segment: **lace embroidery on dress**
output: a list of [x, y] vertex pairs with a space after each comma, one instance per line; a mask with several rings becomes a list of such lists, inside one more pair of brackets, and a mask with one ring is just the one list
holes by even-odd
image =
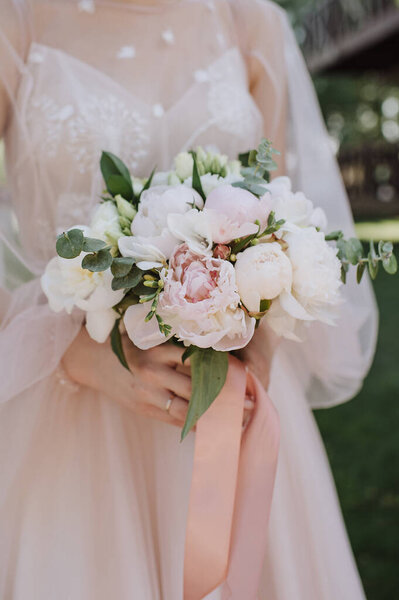
[[149, 119], [137, 110], [129, 108], [125, 102], [113, 95], [87, 97], [81, 106], [79, 114], [68, 123], [68, 150], [76, 161], [79, 172], [83, 174], [96, 168], [102, 151], [104, 147], [121, 157], [132, 171], [136, 170], [141, 160], [148, 155], [150, 139], [149, 130]]
[[248, 91], [246, 71], [238, 49], [234, 47], [228, 51], [217, 61], [205, 69], [196, 71], [194, 75], [197, 82], [209, 83], [207, 98], [208, 109], [217, 127], [222, 131], [244, 138], [253, 132], [256, 134], [259, 114], [256, 109], [253, 100]]
[[42, 95], [31, 100], [27, 117], [29, 124], [42, 123], [43, 127], [39, 142], [41, 149], [45, 156], [52, 158], [56, 156], [59, 146], [65, 131], [64, 123], [74, 114], [74, 107], [70, 104], [60, 106], [54, 99], [47, 95]]
[[90, 195], [75, 193], [64, 193], [59, 196], [57, 200], [56, 225], [56, 231], [57, 235], [70, 228], [77, 225], [83, 225], [89, 222], [90, 216], [96, 201], [91, 199]]

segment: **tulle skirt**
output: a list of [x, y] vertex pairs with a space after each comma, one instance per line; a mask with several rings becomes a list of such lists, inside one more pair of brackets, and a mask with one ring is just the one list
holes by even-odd
[[[185, 527], [193, 456], [194, 433], [181, 444], [178, 429], [135, 415], [87, 389], [62, 380], [59, 371], [36, 384], [0, 407], [0, 599], [8, 600], [182, 600], [182, 587]], [[259, 600], [362, 600], [364, 596], [347, 538], [327, 460], [314, 419], [287, 360], [281, 351], [274, 362], [270, 394], [280, 414], [282, 436], [277, 478], [268, 537], [268, 547], [259, 596]], [[220, 592], [216, 589], [207, 600], [219, 600]]]

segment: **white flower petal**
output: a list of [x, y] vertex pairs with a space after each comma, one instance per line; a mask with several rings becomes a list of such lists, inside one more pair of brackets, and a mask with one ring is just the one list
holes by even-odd
[[149, 302], [144, 304], [137, 304], [129, 307], [126, 312], [124, 318], [124, 324], [128, 335], [132, 342], [140, 349], [145, 350], [154, 347], [163, 343], [173, 335], [166, 337], [159, 331], [158, 322], [154, 316], [149, 322], [145, 322], [145, 318], [151, 307]]
[[291, 293], [283, 292], [279, 297], [280, 302], [281, 306], [288, 314], [297, 319], [306, 320], [315, 320], [294, 297]]
[[86, 315], [86, 328], [91, 338], [99, 343], [104, 343], [110, 334], [117, 318], [117, 314], [111, 307], [110, 309], [102, 310], [88, 311]]

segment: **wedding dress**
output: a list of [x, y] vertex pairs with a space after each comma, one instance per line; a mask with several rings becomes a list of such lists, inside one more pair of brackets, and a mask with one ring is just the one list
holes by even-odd
[[[283, 11], [264, 0], [164, 0], [145, 4], [99, 0], [2, 0], [0, 30], [0, 79], [11, 102], [5, 134], [8, 192], [2, 193], [3, 289], [0, 299], [0, 573], [1, 600], [181, 600], [185, 527], [192, 462], [194, 433], [181, 445], [178, 429], [137, 416], [65, 378], [58, 362], [81, 326], [81, 316], [51, 313], [37, 281], [53, 252], [56, 232], [86, 221], [103, 188], [98, 163], [102, 148], [120, 155], [135, 174], [145, 176], [154, 168], [167, 169], [177, 151], [210, 144], [233, 156], [257, 145], [263, 134], [285, 151], [287, 170], [296, 186], [327, 211], [330, 229], [352, 230], [350, 210], [306, 70]], [[361, 600], [364, 596], [344, 528], [326, 456], [310, 409], [340, 403], [355, 395], [372, 359], [376, 333], [376, 310], [368, 280], [358, 286], [351, 278], [337, 327], [311, 325], [306, 343], [282, 342], [272, 368], [270, 393], [281, 418], [281, 446], [265, 563], [258, 597], [263, 600]], [[33, 279], [10, 292], [16, 285], [9, 247], [33, 274]], [[219, 589], [207, 598], [220, 599]], [[15, 222], [21, 246], [15, 241]]]

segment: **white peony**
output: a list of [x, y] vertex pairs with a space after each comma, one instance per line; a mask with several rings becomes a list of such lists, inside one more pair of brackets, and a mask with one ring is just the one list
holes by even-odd
[[82, 268], [81, 265], [83, 254], [73, 259], [66, 259], [56, 256], [49, 262], [41, 279], [42, 288], [48, 299], [50, 308], [56, 312], [64, 310], [70, 314], [75, 306], [87, 312], [88, 331], [91, 337], [99, 342], [103, 342], [108, 337], [117, 316], [115, 312], [112, 321], [110, 309], [120, 301], [124, 294], [123, 290], [113, 291], [111, 287], [112, 275], [110, 269], [104, 272], [94, 273]]
[[[206, 197], [216, 188], [223, 185], [230, 184], [243, 180], [243, 177], [239, 174], [232, 173], [227, 175], [224, 177], [214, 174], [207, 173], [207, 174], [201, 176], [200, 178], [203, 190]], [[188, 177], [184, 182], [184, 185], [190, 188], [192, 187], [192, 177]]]
[[292, 296], [280, 299], [283, 308], [294, 317], [303, 318], [296, 313], [305, 310], [309, 318], [316, 319], [333, 325], [336, 308], [341, 302], [340, 289], [342, 284], [341, 277], [341, 264], [337, 256], [337, 250], [326, 243], [324, 233], [316, 231], [313, 227], [303, 229], [285, 235], [285, 240], [288, 244], [287, 253], [290, 259], [293, 271]]
[[[171, 171], [157, 171], [156, 173], [155, 171], [153, 178], [151, 182], [151, 187], [158, 186], [165, 186], [170, 185], [170, 177], [173, 172]], [[181, 183], [179, 179], [178, 178], [174, 185], [180, 185]]]
[[268, 202], [271, 211], [275, 213], [276, 220], [284, 219], [287, 223], [282, 229], [282, 231], [290, 229], [289, 225], [295, 225], [299, 227], [307, 227], [312, 225], [321, 229], [325, 229], [327, 225], [327, 220], [324, 211], [320, 208], [315, 209], [312, 202], [301, 192], [292, 192], [291, 182], [288, 177], [282, 176], [275, 179], [270, 183], [266, 185], [267, 192], [263, 198]]
[[93, 215], [90, 228], [90, 235], [94, 238], [101, 239], [116, 248], [119, 237], [123, 236], [119, 220], [119, 212], [113, 201], [105, 201], [97, 207]]
[[207, 255], [211, 255], [212, 246], [213, 242], [212, 237], [212, 225], [209, 213], [210, 211], [193, 209], [183, 214], [170, 214], [168, 217], [168, 227], [170, 232], [173, 237], [181, 242], [186, 242], [190, 250], [198, 254]]
[[[133, 236], [142, 239], [147, 238], [148, 243], [157, 248], [168, 259], [173, 251], [178, 242], [177, 240], [168, 229], [168, 215], [173, 214], [182, 214], [191, 210], [193, 205], [202, 208], [203, 202], [200, 196], [194, 190], [190, 190], [182, 185], [172, 187], [162, 186], [151, 187], [142, 194], [138, 212], [132, 223], [131, 230]], [[124, 248], [126, 249], [128, 242], [124, 240]]]
[[259, 312], [261, 300], [272, 300], [277, 297], [284, 291], [290, 292], [292, 281], [292, 267], [289, 259], [277, 241], [270, 243], [262, 243], [248, 248], [237, 255], [237, 260], [235, 266], [237, 286], [242, 302], [249, 311], [255, 313]]

